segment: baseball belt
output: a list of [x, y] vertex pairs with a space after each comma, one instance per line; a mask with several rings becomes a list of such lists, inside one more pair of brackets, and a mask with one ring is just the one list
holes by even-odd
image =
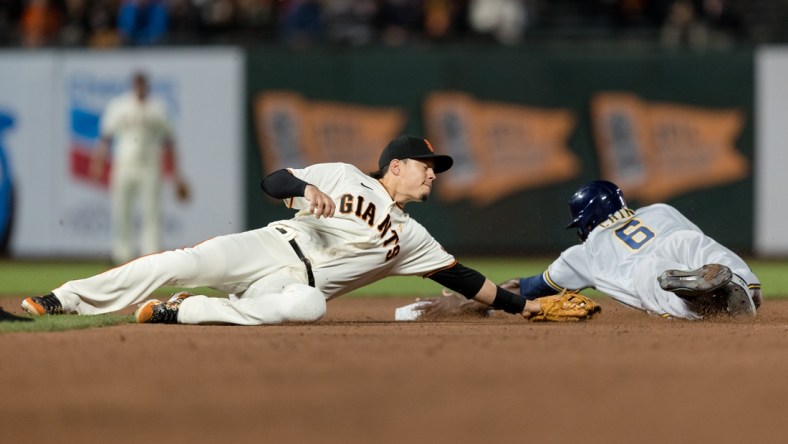
[[[294, 239], [289, 239], [288, 241], [291, 246], [298, 257], [305, 265], [308, 281], [308, 286], [315, 288], [315, 281], [310, 259], [306, 258], [302, 251]], [[281, 233], [286, 235], [287, 231], [279, 227], [275, 228]]]

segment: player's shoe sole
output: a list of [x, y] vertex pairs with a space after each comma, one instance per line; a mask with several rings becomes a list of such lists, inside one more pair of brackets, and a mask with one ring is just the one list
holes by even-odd
[[164, 302], [158, 300], [153, 299], [144, 302], [138, 306], [137, 310], [135, 310], [134, 315], [135, 319], [137, 323], [158, 323], [155, 319], [155, 314], [160, 310], [156, 310], [158, 306], [164, 304]]
[[64, 313], [61, 302], [52, 294], [38, 297], [29, 297], [23, 300], [21, 307], [24, 311], [33, 316], [55, 315]]
[[731, 281], [733, 274], [728, 267], [720, 264], [707, 264], [697, 269], [688, 271], [680, 270], [668, 270], [658, 277], [658, 281], [662, 290], [673, 292], [682, 297], [689, 298], [693, 298], [720, 289]]
[[755, 316], [756, 312], [756, 308], [754, 302], [746, 289], [746, 284], [739, 276], [734, 276], [731, 282], [726, 285], [724, 291], [727, 297], [727, 311], [731, 316], [738, 317], [746, 317]]
[[40, 304], [34, 301], [33, 298], [27, 298], [22, 302], [21, 307], [24, 311], [33, 316], [42, 316], [46, 314], [45, 308]]

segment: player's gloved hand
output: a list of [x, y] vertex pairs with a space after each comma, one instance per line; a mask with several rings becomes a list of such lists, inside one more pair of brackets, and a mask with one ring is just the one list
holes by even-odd
[[595, 302], [587, 297], [575, 292], [569, 291], [565, 291], [560, 294], [538, 298], [534, 301], [539, 303], [539, 308], [538, 312], [529, 308], [527, 305], [523, 315], [533, 321], [575, 322], [589, 319], [601, 311], [601, 307]]
[[417, 308], [421, 313], [418, 319], [423, 320], [433, 320], [444, 319], [454, 317], [485, 317], [490, 309], [487, 305], [468, 299], [463, 296], [450, 291], [444, 288], [442, 297], [434, 298], [418, 298], [417, 301], [421, 301], [430, 302]]
[[180, 179], [176, 179], [175, 186], [175, 192], [177, 200], [181, 202], [185, 202], [189, 200], [191, 196], [190, 188], [188, 184], [184, 180]]
[[310, 184], [305, 187], [304, 196], [310, 203], [310, 213], [318, 218], [323, 217], [333, 217], [335, 210], [335, 205], [331, 197], [321, 191], [313, 185]]

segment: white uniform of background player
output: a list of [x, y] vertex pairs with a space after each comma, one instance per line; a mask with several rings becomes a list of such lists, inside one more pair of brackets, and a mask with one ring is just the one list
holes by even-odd
[[402, 209], [406, 202], [426, 200], [436, 175], [452, 165], [451, 157], [434, 154], [428, 142], [421, 138], [403, 136], [391, 142], [381, 156], [379, 163], [382, 172], [374, 177], [363, 173], [352, 165], [340, 163], [318, 164], [302, 169], [279, 170], [266, 178], [262, 185], [271, 196], [285, 198], [287, 204], [298, 211], [294, 218], [271, 223], [265, 228], [213, 238], [194, 247], [145, 256], [94, 277], [68, 282], [47, 296], [26, 299], [22, 308], [33, 314], [69, 313], [92, 314], [112, 312], [143, 301], [152, 292], [162, 286], [193, 287], [211, 287], [229, 294], [229, 298], [215, 298], [196, 295], [167, 303], [151, 300], [141, 305], [136, 314], [138, 322], [223, 323], [246, 325], [271, 324], [286, 321], [315, 321], [325, 313], [326, 301], [388, 276], [426, 276], [477, 301], [526, 316], [526, 309], [539, 311], [539, 305], [500, 288], [480, 274], [457, 263], [426, 230]]
[[[160, 251], [161, 225], [162, 154], [164, 148], [172, 149], [172, 130], [167, 117], [165, 103], [148, 94], [148, 81], [144, 74], [138, 73], [133, 78], [133, 90], [111, 100], [102, 115], [100, 126], [101, 139], [93, 157], [91, 173], [97, 178], [102, 174], [109, 146], [112, 140], [113, 151], [110, 184], [112, 224], [112, 259], [115, 264], [125, 263], [140, 254], [144, 255]], [[139, 200], [141, 215], [140, 251], [134, 248], [134, 203]], [[177, 163], [174, 173], [179, 198], [184, 199], [188, 193], [177, 169]]]

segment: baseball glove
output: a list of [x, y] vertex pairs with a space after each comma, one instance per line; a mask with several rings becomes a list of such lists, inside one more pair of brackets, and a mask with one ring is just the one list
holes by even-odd
[[185, 202], [189, 200], [191, 196], [190, 189], [187, 183], [183, 181], [178, 181], [175, 185], [175, 192], [177, 200], [181, 202]]
[[575, 322], [589, 319], [601, 311], [601, 307], [595, 302], [587, 297], [575, 292], [565, 291], [556, 295], [542, 297], [536, 299], [540, 304], [541, 311], [528, 319], [536, 321]]

